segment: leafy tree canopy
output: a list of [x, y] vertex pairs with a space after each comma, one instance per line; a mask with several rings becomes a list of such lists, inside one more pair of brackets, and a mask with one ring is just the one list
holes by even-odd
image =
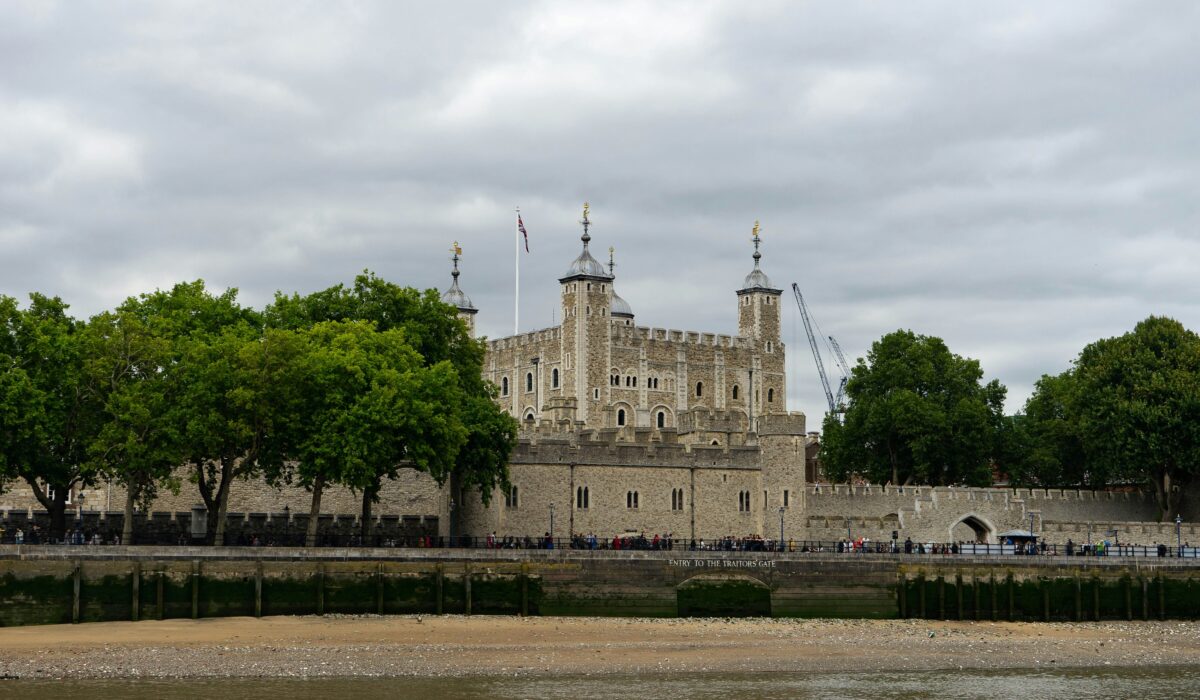
[[991, 460], [1003, 422], [1002, 407], [1006, 389], [995, 380], [981, 385], [982, 371], [977, 361], [952, 354], [941, 339], [902, 330], [887, 334], [873, 344], [867, 357], [858, 361], [847, 384], [848, 407], [842, 423], [834, 415], [826, 416], [821, 455], [830, 478], [841, 480], [858, 473], [876, 482], [985, 485], [991, 482]]
[[1152, 316], [1141, 322], [1128, 334], [1091, 343], [1081, 353], [1075, 364], [1075, 404], [1078, 417], [1078, 429], [1089, 469], [1115, 480], [1147, 483], [1154, 489], [1163, 519], [1169, 518], [1175, 512], [1181, 488], [1195, 478], [1200, 468], [1200, 337], [1173, 319]]

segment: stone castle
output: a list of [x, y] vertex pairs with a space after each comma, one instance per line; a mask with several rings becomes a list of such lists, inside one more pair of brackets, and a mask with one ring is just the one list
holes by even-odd
[[[670, 534], [683, 541], [750, 535], [824, 541], [863, 536], [878, 540], [909, 537], [921, 542], [996, 541], [1001, 531], [1032, 528], [1054, 542], [1093, 540], [1114, 529], [1126, 533], [1122, 541], [1167, 542], [1174, 525], [1154, 523], [1154, 501], [1141, 493], [836, 485], [820, 484], [815, 466], [816, 434], [807, 433], [804, 414], [786, 410], [785, 346], [780, 339], [782, 293], [762, 270], [758, 225], [754, 228], [752, 267], [736, 291], [737, 335], [636, 326], [632, 306], [617, 294], [612, 260], [606, 269], [590, 252], [591, 222], [585, 205], [580, 252], [559, 278], [562, 323], [554, 327], [488, 341], [484, 373], [498, 387], [498, 402], [520, 422], [520, 440], [510, 460], [511, 491], [494, 493], [486, 506], [477, 492], [462, 492], [411, 471], [384, 485], [376, 518], [417, 523], [440, 534], [518, 536], [593, 534], [606, 539], [627, 533]], [[239, 481], [231, 491], [231, 518], [290, 519], [308, 511], [309, 495], [302, 489]], [[73, 509], [104, 513], [120, 509], [124, 494], [118, 485], [101, 484], [72, 495]], [[461, 287], [458, 254], [454, 254], [451, 285], [442, 295], [474, 334], [477, 309]], [[345, 489], [328, 489], [322, 507], [337, 522], [358, 517], [360, 498]], [[182, 473], [183, 491], [161, 496], [151, 508], [164, 513], [189, 513], [201, 500]], [[0, 497], [0, 512], [38, 509], [25, 483], [10, 483]], [[1185, 532], [1197, 540], [1194, 524]]]

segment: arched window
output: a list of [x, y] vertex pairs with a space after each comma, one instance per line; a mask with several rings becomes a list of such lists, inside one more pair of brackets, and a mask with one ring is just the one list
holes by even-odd
[[739, 387], [735, 384], [732, 388], [732, 399], [736, 401], [739, 397]]
[[551, 373], [552, 383], [552, 388], [559, 389], [559, 370], [556, 368], [554, 368]]
[[627, 509], [639, 509], [639, 495], [637, 491], [628, 491], [627, 494]]
[[676, 511], [680, 511], [684, 510], [684, 495], [682, 487], [676, 489], [672, 489], [672, 510]]
[[519, 493], [517, 485], [511, 485], [505, 496], [505, 506], [508, 508], [519, 508]]
[[696, 387], [695, 393], [696, 397], [703, 397], [703, 382], [697, 382]]
[[501, 395], [505, 396], [509, 395], [509, 381], [507, 377], [503, 377], [501, 384]]
[[626, 413], [624, 409], [619, 409], [617, 413], [617, 426], [625, 426], [626, 422]]
[[656, 418], [656, 423], [658, 428], [661, 429], [665, 427], [665, 411], [658, 411]]
[[526, 374], [526, 392], [533, 392], [533, 375], [531, 372]]
[[767, 394], [767, 399], [768, 403], [774, 402], [773, 401], [773, 388], [769, 388]]
[[589, 508], [589, 489], [585, 486], [577, 487], [576, 498], [576, 509], [585, 509]]

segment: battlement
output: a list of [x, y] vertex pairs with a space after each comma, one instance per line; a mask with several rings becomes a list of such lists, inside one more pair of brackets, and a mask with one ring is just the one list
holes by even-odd
[[786, 413], [770, 413], [762, 415], [756, 417], [758, 435], [762, 437], [771, 436], [806, 436], [806, 415], [802, 412], [790, 412]]
[[706, 332], [690, 331], [639, 326], [628, 327], [618, 326], [616, 329], [619, 337], [635, 339], [652, 342], [677, 343], [686, 343], [723, 348], [752, 348], [752, 340], [739, 336]]
[[645, 440], [623, 441], [619, 439], [620, 429], [600, 429], [575, 431], [553, 435], [542, 433], [521, 438], [511, 457], [513, 465], [537, 464], [589, 465], [596, 466], [731, 469], [757, 470], [761, 468], [760, 450], [756, 447], [735, 446], [731, 447], [692, 445], [675, 442], [648, 440], [650, 432], [673, 433], [673, 431], [645, 431]]
[[558, 340], [561, 334], [561, 328], [556, 326], [487, 341], [487, 348], [489, 352], [520, 347]]
[[744, 412], [734, 409], [725, 409], [721, 410], [702, 407], [698, 407], [678, 414], [679, 434], [703, 432], [743, 433], [747, 431], [747, 416]]

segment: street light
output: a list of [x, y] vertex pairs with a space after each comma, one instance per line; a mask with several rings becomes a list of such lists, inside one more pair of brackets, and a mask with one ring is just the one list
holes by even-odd
[[453, 548], [453, 533], [455, 529], [454, 513], [456, 504], [452, 497], [449, 502], [449, 524], [448, 528], [449, 538], [449, 546]]
[[552, 548], [554, 533], [554, 504], [552, 501], [549, 505], [550, 523], [550, 543]]
[[1177, 514], [1175, 521], [1177, 532], [1177, 557], [1183, 557], [1181, 539], [1181, 529], [1182, 519], [1180, 514]]
[[784, 551], [784, 521], [785, 507], [780, 506], [778, 510], [779, 514], [780, 528], [780, 532], [779, 545], [780, 551]]

